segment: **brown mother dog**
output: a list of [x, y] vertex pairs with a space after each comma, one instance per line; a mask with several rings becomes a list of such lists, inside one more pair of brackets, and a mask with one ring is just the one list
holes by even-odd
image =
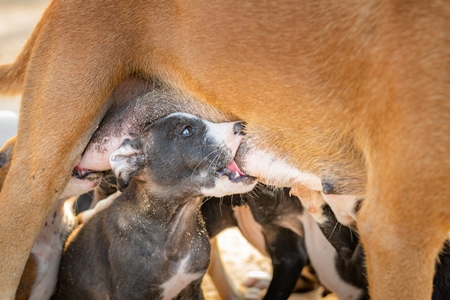
[[450, 163], [448, 155], [450, 147], [450, 37], [450, 6], [447, 2], [419, 1], [297, 1], [290, 1], [56, 1], [52, 2], [15, 63], [0, 68], [0, 94], [23, 93], [18, 137], [12, 164], [0, 197], [0, 291], [4, 299], [13, 297], [30, 248], [44, 221], [48, 211], [61, 192], [89, 139], [111, 104], [107, 99], [114, 87], [126, 77], [136, 74], [148, 79], [156, 78], [181, 91], [247, 122], [248, 142], [254, 151], [242, 160], [245, 171], [277, 185], [291, 186], [297, 182], [319, 191], [323, 182], [326, 194], [366, 196], [358, 215], [358, 226], [366, 251], [371, 296], [375, 299], [425, 299], [430, 297], [435, 260], [450, 229]]

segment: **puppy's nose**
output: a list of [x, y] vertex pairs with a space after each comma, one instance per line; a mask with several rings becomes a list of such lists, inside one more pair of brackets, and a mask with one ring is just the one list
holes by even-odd
[[245, 127], [245, 123], [243, 122], [236, 122], [233, 126], [233, 131], [235, 135], [245, 135], [244, 131]]

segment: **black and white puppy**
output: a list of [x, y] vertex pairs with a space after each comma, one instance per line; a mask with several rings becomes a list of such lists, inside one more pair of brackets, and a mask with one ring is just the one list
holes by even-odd
[[[311, 204], [314, 204], [313, 209], [309, 206], [308, 211], [312, 214], [304, 214], [302, 218], [305, 230], [309, 234], [305, 234], [307, 248], [311, 248], [311, 245], [317, 244], [318, 238], [311, 239], [313, 232], [319, 229], [335, 251], [333, 258], [336, 273], [341, 281], [351, 285], [352, 289], [343, 289], [338, 287], [343, 285], [335, 285], [340, 289], [336, 290], [332, 283], [338, 280], [329, 280], [321, 269], [325, 270], [327, 267], [323, 264], [329, 260], [329, 256], [320, 254], [320, 251], [315, 251], [318, 255], [314, 255], [309, 251], [311, 262], [315, 269], [322, 284], [328, 287], [338, 295], [339, 299], [355, 299], [354, 294], [352, 291], [356, 287], [359, 291], [357, 299], [369, 299], [367, 285], [365, 264], [364, 263], [365, 256], [363, 247], [359, 240], [357, 229], [354, 225], [346, 226], [342, 225], [329, 205], [324, 200], [322, 196], [319, 192], [308, 190], [301, 192], [295, 191], [306, 208]], [[433, 283], [433, 300], [445, 300], [450, 299], [450, 242], [447, 240], [441, 253], [440, 254], [436, 263], [436, 270]], [[363, 196], [355, 204], [353, 208], [353, 213], [356, 216], [361, 204], [364, 200]], [[322, 247], [314, 247], [319, 250]]]
[[62, 257], [58, 285], [54, 299], [203, 299], [200, 284], [209, 264], [210, 244], [199, 209], [205, 196], [222, 196], [235, 193], [243, 193], [252, 190], [256, 183], [254, 179], [242, 173], [234, 161], [234, 157], [243, 137], [241, 123], [212, 123], [188, 114], [176, 113], [160, 119], [149, 125], [137, 139], [126, 142], [111, 155], [110, 161], [123, 192], [110, 206], [96, 214], [69, 237]]
[[318, 223], [308, 212], [296, 196], [292, 196], [288, 188], [273, 190], [262, 184], [258, 184], [253, 193], [240, 196], [225, 197], [221, 199], [210, 199], [201, 208], [209, 235], [214, 236], [224, 229], [231, 226], [238, 226], [247, 240], [263, 254], [271, 258], [273, 270], [273, 276], [264, 299], [288, 299], [292, 292], [303, 268], [307, 266], [312, 266], [319, 281], [326, 289], [335, 293], [339, 299], [349, 299], [358, 300], [367, 299], [365, 272], [363, 261], [364, 257], [356, 234], [346, 227], [336, 226], [337, 221], [331, 210], [324, 210], [322, 217], [322, 223]]
[[[241, 231], [247, 240], [263, 254], [271, 258], [273, 270], [273, 276], [264, 299], [288, 299], [295, 287], [302, 270], [309, 262], [305, 244], [303, 226], [298, 216], [303, 213], [303, 206], [297, 198], [289, 195], [289, 189], [278, 189], [274, 191], [259, 183], [251, 194], [227, 196], [220, 199], [213, 198], [206, 201], [201, 208], [208, 233], [212, 238], [228, 227], [237, 226]], [[221, 294], [222, 283], [215, 280], [214, 276], [211, 277], [217, 289]], [[311, 290], [314, 286], [310, 282]]]

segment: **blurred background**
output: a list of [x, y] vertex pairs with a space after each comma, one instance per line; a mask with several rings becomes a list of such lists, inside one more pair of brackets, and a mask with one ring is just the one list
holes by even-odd
[[[36, 24], [39, 20], [42, 14], [49, 2], [48, 0], [0, 0], [0, 64], [3, 64], [13, 62], [16, 57], [19, 53]], [[19, 109], [19, 104], [20, 98], [7, 99], [1, 96], [0, 97], [0, 110], [10, 110], [18, 113]]]
[[[0, 64], [13, 62], [17, 55], [18, 55], [24, 44], [48, 3], [48, 0], [0, 0]], [[7, 98], [0, 95], [0, 146], [2, 146], [7, 139], [15, 134], [17, 123], [17, 115], [19, 112], [20, 97], [11, 98]]]

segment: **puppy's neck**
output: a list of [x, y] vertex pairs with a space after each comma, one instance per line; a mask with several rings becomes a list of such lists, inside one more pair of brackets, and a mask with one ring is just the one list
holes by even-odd
[[163, 192], [156, 188], [152, 188], [152, 185], [142, 181], [136, 180], [131, 180], [130, 185], [122, 192], [122, 197], [126, 201], [130, 203], [132, 210], [134, 210], [149, 220], [153, 220], [162, 226], [170, 227], [179, 219], [184, 219], [187, 223], [191, 223], [187, 220], [192, 220], [196, 222], [198, 218], [195, 216], [200, 214], [200, 206], [204, 197], [196, 195], [189, 195], [180, 191], [169, 191]]
[[207, 240], [207, 234], [202, 216], [200, 210], [200, 206], [204, 197], [186, 197], [174, 196], [169, 190], [166, 197], [162, 197], [154, 193], [150, 190], [145, 182], [132, 180], [121, 196], [120, 210], [121, 218], [133, 223], [141, 226], [145, 224], [147, 234], [155, 238], [155, 240], [163, 241], [166, 257], [170, 260], [175, 259], [179, 259], [182, 254], [179, 249], [188, 245], [195, 245], [194, 239], [203, 238]]

